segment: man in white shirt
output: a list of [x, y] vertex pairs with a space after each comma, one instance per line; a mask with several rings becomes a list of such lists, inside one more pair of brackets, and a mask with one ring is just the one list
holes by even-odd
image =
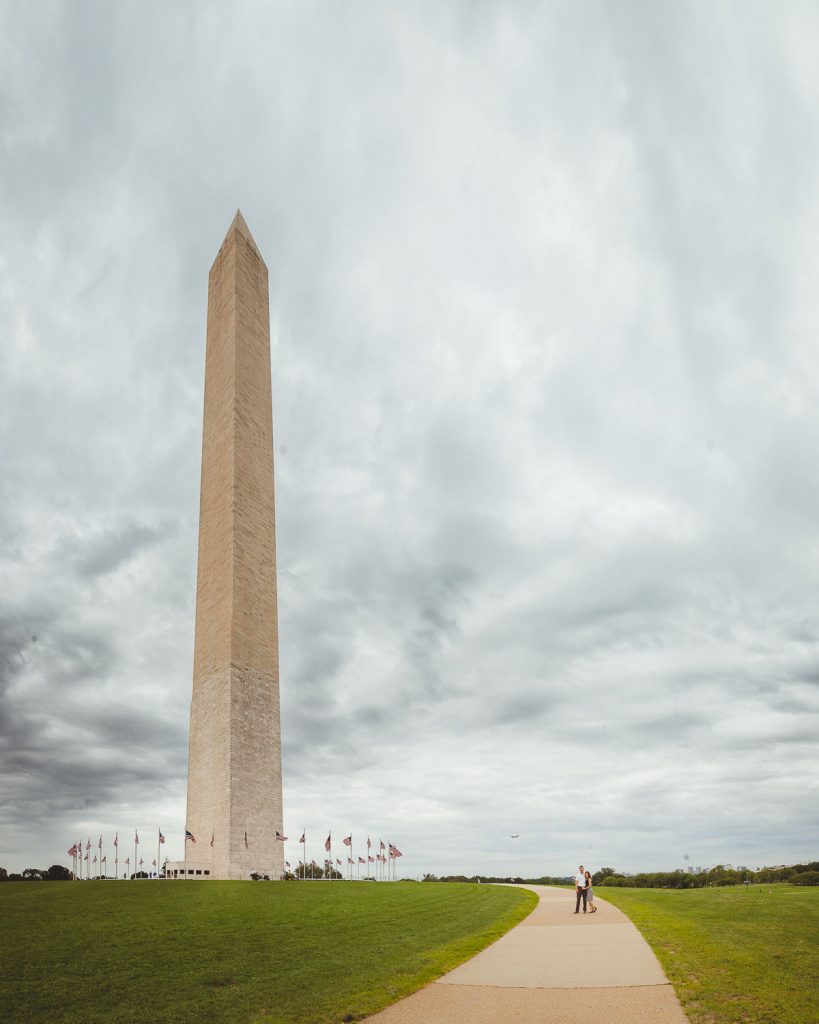
[[588, 888], [583, 865], [580, 865], [577, 873], [575, 877], [576, 891], [576, 908], [574, 913], [579, 913], [581, 898], [583, 905], [583, 913], [587, 913], [587, 890]]

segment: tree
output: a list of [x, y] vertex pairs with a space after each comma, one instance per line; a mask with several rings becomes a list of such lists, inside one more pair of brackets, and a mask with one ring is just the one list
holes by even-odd
[[66, 881], [71, 880], [72, 874], [70, 870], [64, 866], [59, 864], [54, 864], [42, 873], [42, 879], [52, 881]]
[[8, 872], [4, 867], [0, 867], [0, 882], [8, 880]]
[[814, 886], [819, 885], [819, 871], [815, 870], [808, 870], [793, 874], [788, 880], [790, 884], [797, 885], [803, 885]]
[[604, 879], [613, 876], [617, 874], [616, 870], [610, 867], [603, 867], [592, 875], [592, 879], [593, 885], [598, 885], [602, 883]]
[[22, 873], [23, 880], [42, 880], [43, 876], [42, 872], [38, 869], [34, 868], [26, 868]]

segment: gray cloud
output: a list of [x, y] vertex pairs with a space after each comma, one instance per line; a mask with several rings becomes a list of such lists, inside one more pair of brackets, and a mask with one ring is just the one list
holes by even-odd
[[773, 862], [814, 856], [819, 657], [815, 451], [819, 430], [815, 295], [819, 85], [813, 44], [818, 18], [810, 4], [709, 8], [592, 3], [553, 8], [452, 4], [436, 10], [362, 3], [349, 10], [243, 2], [231, 6], [178, 3], [146, 17], [139, 5], [55, 4], [0, 12], [0, 750], [3, 765], [0, 864], [49, 863], [81, 833], [161, 825], [181, 852], [191, 663], [207, 271], [236, 206], [241, 205], [271, 271], [286, 829], [380, 831], [406, 847], [405, 870], [566, 871], [581, 858], [632, 869], [714, 861]]

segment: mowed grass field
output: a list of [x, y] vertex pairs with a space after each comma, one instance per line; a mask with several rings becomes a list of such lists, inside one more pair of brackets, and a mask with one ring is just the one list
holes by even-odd
[[0, 885], [0, 1020], [7, 1024], [49, 1024], [229, 1022], [279, 1024], [322, 1024], [356, 1020], [410, 993], [474, 954], [525, 917], [536, 903], [536, 896], [523, 890], [486, 885], [429, 883], [265, 883], [141, 881], [137, 882], [7, 883]]
[[758, 885], [707, 889], [677, 890], [598, 888], [595, 894], [623, 910], [640, 930], [654, 950], [675, 989], [692, 1024], [819, 1024], [819, 888], [778, 885]]

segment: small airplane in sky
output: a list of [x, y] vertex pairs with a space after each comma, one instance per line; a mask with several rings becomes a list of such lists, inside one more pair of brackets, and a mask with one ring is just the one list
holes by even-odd
[[510, 836], [510, 838], [515, 839], [520, 837], [519, 834], [515, 834], [515, 835]]

